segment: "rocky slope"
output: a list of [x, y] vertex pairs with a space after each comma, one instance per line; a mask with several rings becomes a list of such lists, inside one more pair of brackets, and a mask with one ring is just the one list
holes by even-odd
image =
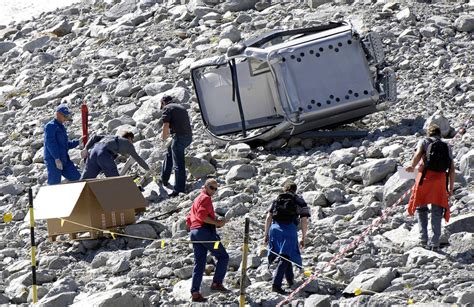
[[[187, 6], [156, 0], [124, 0], [116, 4], [100, 0], [85, 0], [80, 4], [42, 15], [36, 20], [11, 25], [0, 30], [0, 152], [0, 213], [12, 213], [14, 221], [0, 224], [0, 304], [25, 304], [31, 301], [30, 244], [29, 223], [24, 221], [28, 199], [26, 191], [29, 186], [36, 192], [47, 180], [42, 156], [43, 126], [52, 116], [54, 107], [61, 102], [67, 103], [77, 113], [68, 129], [72, 138], [80, 136], [80, 105], [84, 99], [89, 103], [91, 132], [114, 133], [119, 129], [131, 129], [137, 134], [139, 153], [158, 170], [163, 154], [157, 138], [161, 130], [159, 100], [163, 94], [172, 94], [189, 109], [196, 136], [187, 153], [190, 176], [189, 193], [177, 199], [167, 199], [164, 188], [153, 182], [147, 185], [144, 194], [151, 203], [147, 212], [141, 215], [138, 224], [126, 227], [125, 233], [170, 239], [188, 239], [183, 220], [203, 181], [194, 179], [214, 172], [221, 185], [215, 203], [218, 212], [231, 220], [220, 232], [231, 257], [226, 283], [233, 291], [227, 295], [209, 293], [209, 277], [203, 283], [203, 293], [210, 296], [210, 304], [238, 304], [238, 288], [244, 218], [252, 220], [247, 296], [250, 305], [274, 305], [284, 297], [271, 292], [271, 275], [264, 256], [259, 252], [262, 240], [265, 210], [287, 179], [294, 180], [313, 211], [304, 258], [305, 268], [315, 273], [362, 232], [414, 182], [396, 176], [396, 168], [409, 161], [417, 141], [423, 137], [423, 125], [431, 121], [439, 122], [446, 137], [451, 138], [466, 121], [472, 119], [474, 103], [473, 54], [473, 2], [423, 3], [408, 1], [336, 1], [311, 9], [302, 4], [257, 5], [258, 10], [252, 9], [258, 1], [230, 1], [217, 5], [211, 0], [191, 0]], [[347, 128], [369, 130], [369, 135], [362, 139], [279, 139], [254, 149], [242, 144], [224, 147], [212, 142], [205, 134], [193, 93], [188, 67], [195, 60], [224, 52], [233, 43], [268, 30], [316, 25], [322, 22], [348, 19], [362, 32], [370, 30], [379, 32], [384, 41], [387, 60], [397, 72], [399, 99], [384, 111], [367, 117]], [[474, 302], [473, 265], [473, 203], [474, 132], [470, 127], [465, 134], [453, 140], [456, 169], [455, 195], [451, 199], [452, 220], [443, 230], [441, 252], [437, 253], [417, 247], [415, 218], [407, 216], [404, 205], [397, 205], [389, 217], [356, 247], [326, 269], [319, 280], [308, 285], [295, 299], [307, 306], [353, 306], [359, 304], [407, 304], [409, 299], [416, 303], [441, 304]], [[37, 223], [39, 293], [41, 306], [92, 305], [140, 306], [188, 304], [193, 259], [191, 245], [169, 242], [161, 249], [161, 243], [125, 238], [49, 243], [44, 220]], [[70, 150], [73, 160], [80, 165], [79, 149]], [[208, 271], [212, 273], [213, 263], [209, 258]], [[297, 279], [300, 284], [305, 278], [301, 272]], [[153, 217], [177, 209], [173, 214]]]

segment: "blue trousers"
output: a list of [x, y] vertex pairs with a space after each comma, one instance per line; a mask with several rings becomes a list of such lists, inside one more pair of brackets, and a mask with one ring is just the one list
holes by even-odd
[[67, 163], [63, 163], [63, 170], [57, 169], [56, 165], [54, 160], [47, 159], [45, 162], [47, 168], [48, 178], [47, 182], [49, 186], [50, 185], [61, 184], [61, 176], [65, 177], [69, 181], [76, 181], [80, 179], [80, 174], [78, 170], [72, 161], [68, 159]]
[[441, 223], [444, 212], [444, 208], [436, 205], [431, 205], [431, 229], [433, 233], [431, 238], [428, 243], [428, 212], [430, 211], [427, 206], [421, 206], [416, 209], [416, 213], [419, 225], [419, 237], [420, 241], [424, 244], [429, 244], [430, 246], [437, 247], [439, 246], [439, 241], [441, 234]]
[[[281, 258], [279, 258], [279, 262], [273, 279], [273, 285], [276, 286], [281, 287], [282, 285], [283, 277], [285, 277], [289, 285], [293, 284], [294, 282], [294, 278], [293, 267], [292, 263], [285, 260]], [[288, 259], [290, 258], [286, 255], [280, 255], [283, 257]]]
[[166, 155], [161, 172], [161, 178], [163, 183], [168, 183], [172, 171], [174, 167], [175, 173], [175, 180], [174, 191], [179, 192], [184, 192], [185, 190], [186, 173], [185, 164], [185, 149], [191, 144], [192, 140], [192, 135], [175, 135]]
[[100, 172], [104, 173], [106, 177], [120, 176], [119, 175], [113, 154], [107, 149], [105, 144], [97, 143], [92, 149], [86, 163], [81, 179], [89, 179], [96, 178]]
[[[207, 255], [207, 251], [210, 251], [213, 256], [217, 258], [216, 267], [213, 282], [222, 284], [227, 271], [227, 268], [229, 260], [229, 256], [222, 244], [219, 244], [219, 249], [214, 249], [214, 243], [193, 243], [194, 257], [194, 267], [192, 277], [192, 282], [191, 293], [199, 292], [205, 268]], [[191, 229], [190, 236], [191, 241], [220, 241], [220, 238], [215, 229], [205, 227], [195, 229]]]

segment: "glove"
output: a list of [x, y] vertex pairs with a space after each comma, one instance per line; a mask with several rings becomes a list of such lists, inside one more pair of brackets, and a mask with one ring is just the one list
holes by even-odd
[[55, 164], [57, 169], [62, 170], [63, 170], [63, 165], [60, 159], [55, 159]]
[[81, 152], [81, 157], [84, 159], [88, 158], [89, 153], [87, 149], [83, 149]]

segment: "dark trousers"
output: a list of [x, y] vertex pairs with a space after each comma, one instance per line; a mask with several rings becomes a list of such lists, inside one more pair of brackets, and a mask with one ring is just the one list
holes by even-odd
[[97, 143], [92, 149], [86, 163], [81, 179], [89, 179], [96, 178], [100, 172], [104, 173], [106, 177], [120, 176], [115, 162], [114, 155], [107, 149], [105, 144]]
[[175, 135], [171, 145], [168, 149], [168, 151], [164, 161], [161, 173], [161, 178], [163, 183], [168, 183], [172, 171], [174, 167], [175, 173], [175, 180], [174, 191], [179, 192], [184, 192], [185, 190], [186, 173], [185, 164], [185, 149], [191, 144], [192, 140], [192, 135]]
[[[434, 247], [438, 247], [441, 234], [441, 224], [444, 211], [444, 208], [436, 205], [431, 205], [431, 210], [427, 206], [421, 206], [416, 209], [417, 217], [419, 225], [419, 238], [422, 244], [427, 244]], [[431, 211], [431, 225], [432, 235], [430, 240], [428, 242], [428, 213]]]
[[69, 181], [76, 181], [80, 179], [80, 174], [78, 170], [74, 164], [70, 159], [65, 163], [63, 163], [63, 170], [57, 169], [56, 165], [54, 160], [47, 159], [45, 162], [47, 169], [48, 177], [47, 181], [48, 185], [61, 184], [61, 176], [63, 176]]
[[[280, 257], [279, 262], [277, 268], [274, 275], [273, 281], [273, 285], [279, 287], [283, 286], [282, 285], [283, 277], [285, 277], [289, 285], [293, 284], [294, 282], [294, 278], [293, 267], [292, 263], [288, 261], [281, 258]], [[289, 257], [285, 255], [280, 255], [288, 259]]]
[[[214, 250], [214, 243], [193, 243], [194, 257], [194, 267], [192, 277], [192, 282], [191, 293], [198, 292], [200, 291], [200, 286], [202, 281], [206, 263], [207, 253], [209, 250], [213, 256], [217, 258], [217, 262], [215, 268], [215, 272], [213, 282], [222, 284], [227, 271], [227, 268], [229, 260], [229, 256], [222, 244], [219, 243], [219, 248]], [[190, 237], [191, 241], [221, 241], [215, 230], [207, 227], [200, 227], [202, 228], [192, 229], [190, 233]]]

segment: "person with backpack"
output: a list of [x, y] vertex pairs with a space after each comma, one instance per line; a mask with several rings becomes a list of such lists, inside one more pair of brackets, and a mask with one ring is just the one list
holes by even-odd
[[[272, 287], [272, 291], [281, 294], [288, 294], [282, 287], [283, 277], [285, 277], [290, 288], [294, 283], [293, 265], [289, 260], [301, 266], [302, 262], [300, 248], [304, 249], [308, 223], [308, 217], [310, 217], [310, 212], [309, 208], [304, 200], [296, 194], [297, 186], [294, 182], [288, 181], [284, 185], [282, 195], [281, 193], [268, 209], [265, 225], [265, 233], [264, 242], [268, 244], [268, 259], [269, 265], [278, 258], [278, 264], [273, 278]], [[298, 225], [301, 219], [301, 223], [302, 237], [298, 243], [298, 233], [297, 235]], [[280, 257], [274, 254], [280, 255]]]
[[[450, 216], [450, 212], [448, 200], [449, 196], [453, 194], [454, 187], [455, 173], [453, 158], [449, 145], [441, 140], [441, 131], [438, 125], [432, 124], [428, 127], [428, 138], [421, 140], [418, 144], [417, 150], [412, 159], [411, 164], [405, 170], [412, 173], [420, 161], [422, 161], [416, 178], [414, 187], [409, 201], [407, 210], [409, 215], [413, 215], [416, 213], [419, 226], [419, 237], [421, 245], [435, 251], [439, 250], [439, 240], [441, 233], [441, 224], [442, 216], [448, 223]], [[432, 236], [428, 241], [428, 214], [429, 210], [428, 205], [431, 205], [431, 222]]]

